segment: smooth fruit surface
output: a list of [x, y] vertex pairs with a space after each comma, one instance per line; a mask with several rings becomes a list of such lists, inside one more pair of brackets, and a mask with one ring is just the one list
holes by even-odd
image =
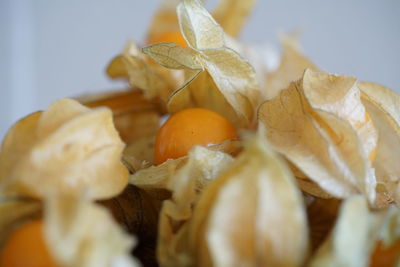
[[187, 44], [179, 30], [175, 30], [173, 31], [169, 31], [154, 37], [148, 40], [147, 44], [154, 44], [164, 42], [173, 42], [177, 44], [182, 47], [186, 47], [188, 45]]
[[206, 146], [220, 143], [226, 140], [233, 139], [237, 137], [235, 128], [233, 126], [227, 119], [213, 111], [201, 108], [192, 108], [183, 110], [172, 115], [159, 130], [157, 135], [155, 147], [155, 159], [157, 164], [160, 164], [170, 158], [175, 159], [186, 155], [194, 145], [201, 145]]
[[39, 220], [34, 220], [24, 224], [13, 233], [12, 233], [2, 249], [0, 267], [55, 267], [57, 266], [51, 256], [45, 243], [43, 229], [43, 221]]

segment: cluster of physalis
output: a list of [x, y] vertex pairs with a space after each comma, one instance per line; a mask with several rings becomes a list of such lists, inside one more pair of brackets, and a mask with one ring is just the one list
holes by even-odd
[[[253, 1], [221, 0], [211, 16], [197, 0], [166, 0], [155, 16], [148, 32], [147, 45], [140, 50], [134, 43], [129, 43], [121, 54], [113, 59], [107, 70], [109, 77], [127, 79], [133, 90], [76, 100], [62, 99], [52, 104], [46, 111], [33, 113], [16, 123], [5, 137], [0, 150], [0, 266], [52, 266], [83, 267], [159, 265], [164, 266], [397, 266], [400, 262], [400, 127], [400, 95], [378, 84], [358, 81], [353, 77], [323, 73], [301, 53], [293, 36], [282, 36], [283, 52], [279, 68], [271, 70], [260, 49], [242, 44], [235, 39], [252, 7]], [[160, 121], [169, 116], [168, 120], [160, 127]]]

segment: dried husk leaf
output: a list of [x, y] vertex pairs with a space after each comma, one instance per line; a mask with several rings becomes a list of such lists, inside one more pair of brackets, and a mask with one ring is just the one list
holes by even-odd
[[297, 179], [297, 183], [300, 189], [304, 192], [318, 198], [325, 199], [329, 199], [333, 197], [332, 195], [328, 193], [324, 190], [317, 184], [311, 180], [307, 179]]
[[158, 44], [150, 45], [142, 49], [143, 53], [150, 55], [152, 59], [161, 65], [173, 69], [182, 69], [201, 70], [203, 69], [202, 65], [198, 62], [197, 58], [197, 53], [193, 50], [189, 48], [183, 48], [178, 45], [174, 43], [160, 43]]
[[196, 0], [183, 0], [177, 7], [177, 14], [181, 31], [190, 48], [198, 50], [220, 48], [224, 46], [224, 32], [221, 27], [200, 3]]
[[222, 27], [226, 33], [234, 37], [239, 35], [244, 25], [254, 6], [255, 0], [249, 0], [245, 1], [241, 0], [221, 0], [216, 8], [212, 13], [212, 14], [215, 19]]
[[[360, 92], [355, 78], [343, 75], [339, 76], [313, 72], [308, 69], [304, 73], [302, 81], [302, 90], [309, 106], [305, 105], [308, 112], [318, 123], [325, 130], [340, 152], [340, 156], [344, 159], [357, 180], [354, 181], [358, 188], [367, 195], [372, 204], [375, 200], [375, 186], [376, 182], [375, 175], [370, 163], [374, 159], [377, 142], [377, 132], [371, 119], [360, 99]], [[355, 137], [353, 131], [348, 128], [349, 124], [359, 138]], [[347, 126], [343, 121], [347, 122]], [[350, 138], [352, 134], [354, 138]], [[334, 117], [340, 118], [339, 120]]]
[[238, 114], [241, 117], [251, 122], [256, 108], [259, 102], [259, 87], [254, 70], [249, 63], [244, 60], [241, 56], [234, 51], [228, 48], [201, 51], [203, 55], [205, 67], [217, 86], [228, 102]]
[[171, 199], [164, 201], [160, 215], [157, 254], [158, 261], [163, 266], [186, 266], [192, 263], [186, 254], [186, 250], [188, 246], [188, 223], [192, 216], [193, 210], [201, 193], [205, 187], [232, 163], [233, 159], [228, 154], [217, 151], [213, 151], [204, 147], [196, 146], [191, 151], [188, 156], [186, 164], [179, 169], [167, 182], [167, 187], [172, 193]]
[[10, 129], [3, 142], [0, 154], [0, 190], [7, 195], [17, 195], [41, 198], [50, 192], [57, 193], [65, 192], [74, 193], [85, 191], [92, 198], [108, 198], [120, 193], [127, 184], [128, 172], [121, 162], [121, 155], [124, 145], [113, 125], [112, 114], [109, 109], [103, 108], [90, 110], [72, 99], [62, 99], [53, 103], [47, 111], [35, 113], [24, 118], [18, 122]]
[[131, 41], [126, 46], [122, 53], [113, 59], [108, 66], [106, 71], [109, 77], [114, 78], [123, 78], [128, 79], [130, 86], [139, 88], [143, 91], [146, 99], [150, 100], [158, 98], [165, 102], [169, 96], [183, 81], [183, 73], [180, 71], [174, 71], [166, 69], [159, 65], [152, 63], [150, 63], [137, 47], [135, 43]]
[[154, 156], [155, 134], [148, 135], [150, 136], [142, 137], [138, 138], [130, 143], [125, 149], [123, 153], [123, 158], [124, 162], [127, 166], [131, 173], [134, 173], [138, 171], [149, 167], [155, 164]]
[[[356, 131], [363, 143], [365, 154], [373, 160], [377, 143], [377, 132], [372, 121], [360, 99], [361, 93], [355, 78], [343, 75], [339, 76], [330, 75], [326, 73], [317, 73], [308, 69], [304, 72], [302, 87], [309, 104], [317, 116], [323, 117], [324, 113], [319, 111], [331, 113], [348, 122]], [[329, 125], [329, 120], [324, 121]]]
[[247, 119], [245, 123], [239, 117], [236, 112], [224, 96], [220, 91], [208, 72], [192, 72], [186, 71], [189, 78], [187, 86], [175, 91], [171, 96], [167, 106], [170, 113], [175, 113], [186, 108], [199, 107], [210, 109], [222, 115], [226, 118], [233, 124], [239, 127], [248, 124]]
[[[378, 199], [383, 199], [385, 203], [381, 203], [382, 206], [393, 200], [398, 204], [400, 203], [400, 166], [397, 161], [400, 157], [400, 96], [389, 89], [377, 84], [364, 82], [359, 84], [362, 94], [362, 101], [376, 128], [379, 135], [376, 153], [376, 157], [373, 163], [376, 173], [377, 182], [384, 187], [382, 192], [378, 192]], [[388, 199], [383, 194], [389, 195]]]
[[45, 226], [45, 235], [48, 246], [55, 259], [61, 266], [72, 267], [79, 266], [84, 267], [119, 266], [128, 267], [139, 266], [138, 262], [131, 257], [130, 253], [135, 242], [134, 238], [127, 235], [116, 223], [109, 212], [103, 207], [97, 204], [92, 203], [89, 199], [83, 197], [59, 194], [51, 196], [46, 199], [44, 216]]
[[306, 69], [302, 80], [296, 83], [292, 83], [290, 87], [282, 92], [272, 100], [265, 102], [260, 109], [260, 119], [267, 127], [267, 136], [274, 148], [281, 152], [309, 177], [319, 185], [325, 191], [339, 198], [347, 197], [356, 192], [361, 192], [365, 194], [371, 203], [376, 204], [376, 180], [374, 170], [370, 165], [376, 148], [377, 134], [373, 124], [360, 99], [360, 92], [355, 79], [347, 76], [337, 76], [321, 73], [315, 73]]
[[197, 266], [301, 266], [306, 258], [308, 251], [308, 231], [306, 215], [302, 197], [288, 168], [284, 163], [268, 146], [260, 135], [259, 137], [250, 139], [242, 152], [234, 163], [204, 190], [196, 207], [190, 226], [190, 248]]
[[[252, 66], [233, 50], [225, 46], [223, 30], [200, 3], [195, 0], [184, 0], [178, 6], [177, 11], [182, 34], [193, 52], [184, 52], [180, 53], [172, 52], [165, 48], [166, 44], [159, 44], [143, 50], [151, 58], [157, 59], [165, 66], [169, 68], [184, 68], [186, 80], [183, 86], [175, 91], [169, 99], [168, 108], [171, 113], [193, 106], [211, 108], [217, 112], [224, 110], [222, 114], [239, 126], [249, 126], [253, 120], [254, 112], [257, 107], [259, 99], [259, 92], [257, 79]], [[204, 78], [208, 82], [198, 88], [191, 85], [202, 76], [199, 69], [205, 69], [212, 79]], [[225, 106], [227, 101], [236, 114], [236, 118], [232, 118], [231, 110], [219, 107]], [[192, 66], [185, 66], [195, 58]], [[216, 88], [221, 93], [213, 92]], [[176, 51], [181, 49], [175, 46]], [[160, 50], [164, 51], [161, 57]], [[156, 52], [151, 51], [156, 48]]]
[[125, 61], [125, 57], [126, 57], [132, 56], [144, 59], [143, 58], [140, 53], [140, 51], [137, 46], [135, 42], [131, 41], [128, 41], [123, 50], [121, 54], [113, 58], [108, 65], [106, 69], [106, 74], [112, 79], [120, 79], [118, 78], [128, 79], [129, 75], [127, 70]]
[[152, 166], [148, 168], [142, 169], [131, 175], [129, 179], [129, 183], [147, 191], [156, 190], [168, 190], [168, 183], [170, 179], [176, 172], [180, 168], [187, 162], [187, 157], [182, 157], [175, 159], [169, 159], [163, 163], [156, 166]]
[[391, 206], [387, 210], [372, 212], [369, 210], [367, 200], [362, 196], [354, 196], [344, 201], [340, 209], [339, 217], [337, 221], [334, 229], [330, 236], [317, 252], [310, 262], [310, 266], [355, 266], [368, 266], [372, 252], [377, 241], [382, 241], [388, 245], [400, 240], [400, 213], [397, 207]]
[[259, 110], [259, 120], [265, 127], [266, 136], [272, 147], [281, 153], [311, 179], [317, 183], [322, 189], [338, 197], [347, 197], [357, 192], [357, 188], [352, 183], [353, 178], [344, 161], [339, 155], [335, 146], [317, 123], [312, 117], [308, 115], [304, 109], [303, 97], [298, 85], [292, 83], [288, 89], [282, 91], [279, 96], [262, 104]]
[[306, 57], [301, 53], [301, 49], [299, 43], [297, 33], [289, 35], [281, 35], [280, 38], [282, 46], [283, 52], [281, 60], [280, 65], [277, 70], [272, 73], [267, 75], [265, 86], [263, 87], [265, 91], [263, 93], [265, 98], [268, 100], [272, 99], [279, 95], [280, 91], [285, 89], [289, 86], [291, 82], [296, 81], [301, 78], [306, 68], [316, 71], [318, 71], [318, 67], [314, 65], [312, 61]]

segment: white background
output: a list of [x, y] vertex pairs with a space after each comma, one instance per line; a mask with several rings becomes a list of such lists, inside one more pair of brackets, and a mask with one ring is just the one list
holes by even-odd
[[[123, 85], [108, 80], [104, 74], [104, 69], [110, 59], [119, 52], [129, 38], [138, 41], [143, 40], [148, 23], [159, 2], [158, 0], [30, 0], [0, 0], [0, 138], [18, 118], [39, 109], [43, 109], [58, 98], [123, 87]], [[376, 81], [400, 92], [399, 80], [400, 62], [400, 0], [339, 0], [333, 1], [311, 0], [258, 0], [257, 5], [242, 35], [243, 40], [255, 42], [270, 42], [278, 48], [276, 33], [280, 31], [290, 31], [300, 27], [302, 31], [302, 41], [305, 53], [315, 61], [322, 69], [334, 73], [343, 73], [355, 76], [361, 80]]]

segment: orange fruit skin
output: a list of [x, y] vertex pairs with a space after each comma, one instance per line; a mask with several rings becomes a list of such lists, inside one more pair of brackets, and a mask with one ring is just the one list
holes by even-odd
[[381, 242], [378, 242], [372, 254], [371, 258], [370, 267], [381, 267], [385, 266], [390, 267], [395, 265], [400, 258], [400, 241], [398, 241], [391, 246], [387, 248], [384, 248]]
[[220, 143], [226, 140], [237, 138], [236, 131], [232, 124], [224, 117], [213, 111], [201, 108], [191, 108], [183, 110], [172, 115], [159, 130], [156, 138], [155, 149], [155, 158], [156, 164], [160, 164], [170, 158], [175, 159], [186, 155], [194, 145], [201, 145], [205, 146]]
[[149, 39], [147, 43], [148, 44], [152, 44], [164, 42], [173, 42], [182, 47], [187, 47], [187, 44], [178, 28], [177, 30], [169, 31]]
[[0, 265], [2, 267], [55, 267], [57, 266], [49, 252], [44, 240], [43, 225], [43, 220], [34, 220], [24, 224], [13, 233], [11, 235], [5, 244], [2, 250]]

